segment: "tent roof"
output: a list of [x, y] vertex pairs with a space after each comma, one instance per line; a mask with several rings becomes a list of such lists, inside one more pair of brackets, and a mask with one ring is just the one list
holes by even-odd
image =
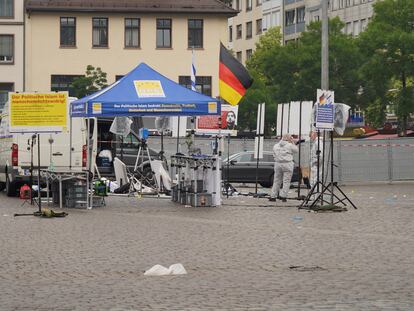
[[[144, 63], [140, 63], [136, 68], [119, 80], [106, 88], [86, 97], [75, 101], [71, 103], [71, 112], [72, 116], [115, 116], [126, 115], [130, 116], [167, 115], [200, 115], [217, 114], [220, 112], [219, 101], [213, 98], [188, 89], [165, 77]], [[215, 111], [213, 107], [217, 107]]]

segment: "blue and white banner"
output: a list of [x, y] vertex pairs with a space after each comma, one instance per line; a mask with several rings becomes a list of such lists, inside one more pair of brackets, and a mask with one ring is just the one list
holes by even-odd
[[78, 116], [83, 116], [87, 113], [86, 106], [88, 104], [84, 103], [80, 103], [76, 104], [72, 104], [71, 107], [71, 116], [75, 116], [80, 115]]
[[322, 90], [318, 89], [317, 92], [316, 115], [316, 128], [320, 129], [329, 130], [334, 130], [334, 91]]
[[[117, 116], [179, 116], [177, 115], [186, 116], [213, 115], [220, 114], [221, 108], [219, 103], [213, 101], [206, 104], [195, 104], [191, 103], [179, 104], [157, 103], [138, 104], [136, 103], [127, 104], [111, 103], [105, 103], [91, 102], [87, 104], [73, 104], [72, 107], [71, 116], [81, 117], [94, 116], [94, 117]], [[86, 110], [86, 106], [88, 106], [88, 111]]]

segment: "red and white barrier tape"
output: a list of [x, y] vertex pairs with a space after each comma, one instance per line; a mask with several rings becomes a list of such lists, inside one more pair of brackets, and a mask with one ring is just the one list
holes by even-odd
[[387, 146], [396, 147], [414, 147], [414, 144], [344, 144], [346, 145], [341, 145], [341, 147], [389, 147]]

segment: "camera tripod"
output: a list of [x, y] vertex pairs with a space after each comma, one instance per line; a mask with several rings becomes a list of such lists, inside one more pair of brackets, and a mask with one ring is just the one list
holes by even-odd
[[[328, 210], [335, 211], [344, 211], [348, 210], [344, 207], [337, 206], [337, 204], [341, 204], [345, 206], [347, 201], [354, 209], [358, 209], [351, 200], [347, 196], [333, 179], [334, 168], [333, 155], [333, 131], [331, 131], [330, 136], [330, 182], [326, 185], [324, 185], [324, 179], [322, 175], [322, 180], [321, 182], [319, 173], [320, 167], [320, 132], [318, 129], [317, 156], [317, 180], [300, 206], [299, 209], [304, 209], [318, 211]], [[335, 189], [340, 193], [341, 197], [335, 193]], [[324, 165], [324, 156], [323, 154], [322, 165]], [[324, 198], [327, 196], [329, 197], [329, 201]], [[323, 169], [322, 174], [323, 176]]]
[[[149, 150], [145, 139], [142, 139], [139, 147], [134, 167], [134, 170], [130, 177], [130, 181], [129, 196], [136, 190], [135, 185], [139, 181], [139, 189], [138, 193], [142, 196], [142, 193], [144, 178], [149, 179], [148, 181], [154, 183], [156, 189], [156, 193], [159, 194], [159, 187], [156, 179], [155, 174], [152, 170], [152, 162]], [[144, 151], [148, 158], [149, 164], [150, 162], [151, 177], [147, 178], [144, 174], [143, 166], [144, 160]], [[138, 171], [138, 165], [141, 158], [141, 165], [142, 169], [139, 173], [139, 177], [137, 179], [136, 174]]]

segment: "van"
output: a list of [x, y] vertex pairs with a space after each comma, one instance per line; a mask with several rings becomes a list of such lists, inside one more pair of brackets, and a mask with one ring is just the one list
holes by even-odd
[[[6, 103], [1, 114], [0, 129], [0, 191], [6, 189], [7, 196], [15, 196], [22, 185], [26, 184], [30, 184], [30, 172], [31, 164], [33, 164], [33, 172], [34, 180], [37, 180], [38, 152], [38, 140], [36, 134], [9, 133], [9, 103]], [[67, 129], [59, 133], [40, 133], [40, 169], [45, 169], [50, 168], [59, 171], [80, 171], [86, 169], [87, 159], [87, 149], [86, 145], [87, 141], [87, 119], [83, 118], [68, 118], [68, 125]], [[97, 145], [97, 132], [96, 119], [92, 118], [90, 121], [90, 126], [89, 137], [91, 141], [90, 148], [91, 160], [91, 168], [94, 168], [95, 164]], [[69, 98], [70, 102], [75, 98]]]

